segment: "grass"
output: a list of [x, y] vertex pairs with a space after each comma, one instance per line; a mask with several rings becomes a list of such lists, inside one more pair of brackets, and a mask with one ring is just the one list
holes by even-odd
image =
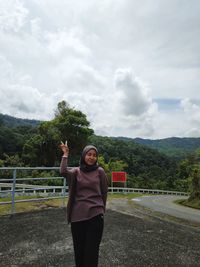
[[174, 201], [175, 203], [189, 207], [197, 209], [200, 209], [200, 200], [193, 200], [189, 201], [188, 199], [182, 199]]
[[[65, 200], [61, 199], [42, 200], [43, 197], [35, 196], [19, 196], [21, 197], [16, 197], [15, 200], [32, 199], [34, 198], [41, 199], [41, 201], [39, 200], [36, 202], [27, 202], [15, 203], [15, 212], [17, 213], [34, 211], [52, 207], [62, 207], [67, 205], [67, 197]], [[125, 198], [130, 199], [141, 196], [143, 195], [139, 193], [131, 193], [127, 194], [123, 193], [109, 193], [108, 196], [108, 200], [110, 200], [118, 198]], [[3, 205], [0, 205], [0, 215], [6, 215], [11, 213], [11, 204], [7, 204]], [[4, 198], [0, 198], [0, 203], [3, 202], [11, 201], [11, 197], [8, 197]]]
[[[16, 197], [15, 200], [31, 199], [36, 198], [38, 199], [37, 202], [27, 202], [15, 203], [15, 211], [16, 213], [27, 212], [33, 211], [40, 210], [52, 207], [59, 207], [66, 206], [67, 200], [68, 199], [62, 200], [64, 199], [57, 199], [43, 200], [42, 197], [36, 196], [22, 196], [20, 197]], [[11, 213], [11, 204], [7, 204], [3, 205], [0, 205], [0, 215], [7, 215]], [[11, 197], [6, 197], [8, 198], [0, 198], [0, 202], [2, 202], [11, 201]]]
[[110, 200], [118, 198], [125, 198], [130, 199], [143, 196], [143, 194], [139, 193], [109, 193], [108, 196], [108, 200]]

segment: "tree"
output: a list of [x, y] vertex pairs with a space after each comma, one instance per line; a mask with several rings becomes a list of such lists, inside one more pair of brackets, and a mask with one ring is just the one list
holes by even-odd
[[104, 137], [92, 135], [89, 139], [91, 143], [97, 147], [99, 152], [104, 158], [106, 163], [117, 162], [122, 162], [126, 163], [126, 167], [119, 166], [119, 170], [123, 169], [127, 172], [128, 176], [128, 184], [132, 186], [137, 186], [149, 188], [173, 189], [169, 187], [174, 185], [173, 181], [177, 178], [176, 177], [177, 162], [163, 154], [160, 153], [154, 149], [149, 148], [143, 145], [139, 145], [130, 140], [123, 140], [118, 138], [110, 137]]
[[200, 149], [197, 149], [194, 154], [192, 154], [186, 159], [181, 162], [179, 168], [179, 173], [182, 177], [181, 176], [183, 182], [182, 185], [187, 182], [189, 188], [190, 194], [189, 201], [192, 200], [200, 200]]
[[41, 148], [43, 141], [42, 136], [38, 135], [40, 134], [36, 134], [30, 138], [24, 145], [23, 147], [23, 151], [22, 158], [25, 164], [25, 165], [32, 166], [40, 166], [44, 165], [42, 161], [42, 157]]
[[125, 170], [128, 166], [129, 165], [125, 162], [121, 160], [113, 160], [111, 158], [108, 164], [110, 171], [121, 171]]
[[124, 162], [120, 160], [116, 160], [110, 159], [110, 160], [107, 164], [105, 161], [104, 157], [101, 155], [99, 155], [98, 160], [99, 165], [104, 168], [105, 171], [107, 175], [109, 180], [109, 184], [111, 184], [111, 175], [112, 171], [122, 171], [127, 167], [127, 163]]
[[197, 164], [193, 166], [193, 169], [191, 173], [189, 178], [190, 180], [190, 187], [191, 193], [189, 199], [190, 200], [200, 200], [200, 165], [198, 164], [197, 166]]
[[85, 114], [80, 111], [70, 108], [68, 102], [62, 101], [58, 103], [57, 109], [55, 112], [55, 117], [53, 120], [40, 123], [38, 127], [38, 133], [33, 136], [25, 143], [23, 151], [23, 157], [26, 163], [30, 162], [31, 165], [37, 166], [53, 166], [57, 165], [60, 160], [60, 154], [59, 145], [61, 140], [64, 141], [67, 139], [70, 150], [70, 159], [74, 157], [79, 154], [83, 147], [87, 144], [87, 140], [90, 135], [93, 134], [93, 130], [89, 128], [89, 123], [87, 119]]
[[93, 130], [89, 128], [90, 123], [87, 119], [85, 114], [78, 110], [73, 109], [75, 108], [70, 108], [68, 103], [64, 101], [63, 101], [59, 103], [57, 109], [55, 113], [55, 118], [52, 122], [57, 128], [59, 130], [60, 134], [60, 140], [61, 140], [65, 141], [67, 138], [70, 149], [70, 154], [75, 155], [81, 151], [83, 147], [87, 144], [88, 137], [92, 135], [94, 132]]
[[1, 164], [2, 164], [6, 167], [17, 167], [15, 166], [19, 167], [22, 167], [23, 165], [23, 163], [19, 157], [18, 154], [11, 156], [10, 156], [6, 154], [4, 154], [5, 159], [4, 160]]

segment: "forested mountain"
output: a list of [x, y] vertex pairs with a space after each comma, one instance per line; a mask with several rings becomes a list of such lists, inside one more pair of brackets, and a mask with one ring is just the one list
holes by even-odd
[[32, 127], [39, 125], [39, 123], [42, 121], [37, 120], [23, 119], [19, 118], [15, 118], [15, 117], [3, 114], [0, 113], [0, 126], [2, 125], [10, 127], [25, 126], [34, 126]]
[[176, 179], [177, 171], [177, 162], [163, 154], [160, 153], [156, 150], [143, 145], [138, 144], [131, 141], [126, 141], [111, 137], [104, 137], [92, 135], [89, 139], [89, 143], [91, 143], [98, 147], [99, 152], [103, 157], [105, 161], [109, 165], [110, 169], [120, 171], [116, 168], [123, 166], [123, 170], [127, 172], [130, 176], [129, 182], [129, 186], [151, 188], [160, 188], [171, 189], [176, 187], [174, 183]]
[[[184, 191], [189, 189], [188, 180], [190, 173], [189, 165], [196, 163], [196, 158], [192, 157], [188, 160], [184, 160], [187, 153], [192, 151], [193, 153], [199, 146], [199, 138], [171, 138], [159, 140], [135, 139], [120, 137], [104, 137], [94, 135], [93, 129], [89, 128], [90, 124], [85, 114], [72, 108], [63, 100], [58, 105], [54, 120], [46, 121], [41, 122], [34, 120], [24, 120], [5, 115], [1, 115], [0, 132], [0, 166], [59, 166], [61, 156], [61, 152], [59, 146], [61, 140], [65, 141], [67, 138], [70, 149], [70, 153], [69, 162], [70, 166], [77, 166], [79, 162], [80, 154], [83, 147], [87, 144], [93, 144], [98, 147], [99, 155], [99, 162], [104, 168], [110, 178], [112, 171], [126, 171], [128, 175], [128, 186], [132, 187], [153, 188]], [[169, 158], [166, 154], [173, 156]]]
[[0, 160], [4, 159], [5, 155], [11, 156], [16, 155], [17, 155], [21, 156], [23, 149], [23, 147], [27, 140], [28, 140], [37, 132], [37, 128], [32, 126], [24, 126], [10, 127], [2, 125], [0, 127]]
[[200, 138], [182, 138], [174, 137], [162, 139], [152, 140], [151, 139], [133, 138], [119, 137], [119, 139], [127, 141], [131, 141], [135, 143], [141, 144], [156, 149], [160, 152], [172, 157], [179, 159], [181, 159], [187, 157], [189, 153], [194, 153], [196, 149], [200, 148]]
[[37, 133], [37, 127], [40, 123], [40, 121], [36, 120], [22, 119], [13, 117], [8, 115], [0, 114], [0, 160], [4, 159], [6, 156], [11, 156], [16, 155], [21, 156], [23, 149], [23, 147], [27, 140], [29, 140], [33, 134]]
[[[121, 137], [117, 137], [117, 139], [131, 142], [147, 146], [151, 148], [156, 149], [160, 152], [172, 157], [179, 159], [185, 158], [188, 154], [192, 152], [193, 153], [196, 149], [200, 148], [200, 138], [185, 138], [173, 137], [161, 139], [151, 140], [153, 139], [133, 138]], [[42, 122], [38, 120], [32, 120], [26, 119], [16, 118], [12, 116], [6, 115], [0, 113], [0, 127], [5, 126], [9, 128], [11, 127], [26, 126], [30, 129], [29, 126], [36, 127]]]

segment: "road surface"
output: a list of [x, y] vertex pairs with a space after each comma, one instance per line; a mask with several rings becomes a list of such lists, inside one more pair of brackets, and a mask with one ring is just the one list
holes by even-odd
[[158, 212], [164, 213], [178, 218], [198, 223], [200, 223], [200, 210], [195, 209], [179, 205], [174, 203], [174, 200], [187, 198], [188, 197], [180, 196], [171, 196], [167, 195], [167, 196], [162, 195], [156, 196], [145, 196], [137, 198], [132, 199], [132, 200], [140, 205], [144, 206]]
[[[109, 207], [118, 210], [118, 212], [107, 209], [105, 217], [104, 233], [100, 248], [100, 252], [99, 267], [193, 267], [199, 267], [200, 259], [200, 229], [195, 227], [186, 226], [181, 224], [163, 220], [153, 216], [148, 216], [143, 207], [139, 211], [132, 201], [124, 199], [117, 199], [108, 204]], [[59, 208], [51, 208], [41, 211], [17, 214], [11, 218], [8, 216], [0, 216], [0, 267], [74, 267], [73, 248], [70, 227], [66, 222], [64, 209]]]

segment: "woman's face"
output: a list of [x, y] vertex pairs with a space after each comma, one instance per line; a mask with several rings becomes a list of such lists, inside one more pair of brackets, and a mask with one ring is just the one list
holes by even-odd
[[93, 149], [92, 149], [88, 151], [85, 156], [85, 163], [88, 165], [94, 165], [96, 163], [97, 159], [97, 154], [95, 150]]

